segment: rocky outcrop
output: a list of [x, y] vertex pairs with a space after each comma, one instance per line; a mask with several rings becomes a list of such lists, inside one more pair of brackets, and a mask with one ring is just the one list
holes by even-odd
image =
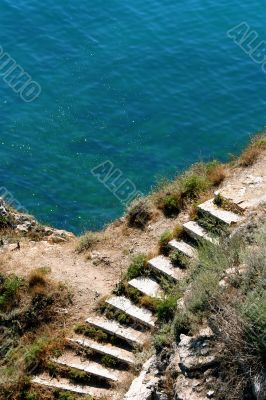
[[4, 218], [4, 223], [9, 227], [14, 230], [15, 233], [24, 236], [30, 236], [34, 240], [46, 240], [52, 243], [60, 243], [65, 242], [75, 237], [75, 235], [69, 232], [45, 226], [38, 223], [35, 218], [30, 215], [26, 214], [20, 213], [8, 207], [4, 200], [0, 198], [0, 216]]
[[206, 400], [214, 397], [215, 379], [213, 376], [213, 371], [218, 362], [218, 356], [217, 351], [214, 347], [213, 342], [213, 332], [208, 328], [202, 330], [195, 336], [180, 335], [180, 341], [174, 354], [171, 359], [168, 371], [171, 375], [174, 382], [174, 391], [173, 400]]
[[159, 381], [157, 368], [156, 365], [156, 358], [157, 357], [153, 356], [144, 364], [141, 372], [139, 376], [133, 381], [129, 390], [125, 396], [123, 400], [152, 400], [156, 399], [161, 400], [158, 396], [156, 393], [158, 389], [158, 385]]

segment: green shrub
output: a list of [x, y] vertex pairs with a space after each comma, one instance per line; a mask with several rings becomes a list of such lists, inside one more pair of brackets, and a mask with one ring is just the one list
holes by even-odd
[[173, 339], [171, 331], [172, 331], [171, 324], [164, 324], [156, 334], [154, 335], [153, 340], [153, 344], [155, 348], [158, 352], [167, 347], [171, 345], [173, 341]]
[[170, 295], [170, 296], [158, 301], [156, 313], [157, 312], [158, 320], [166, 322], [170, 321], [174, 317], [177, 305], [177, 297], [175, 296]]
[[177, 215], [181, 210], [181, 203], [180, 198], [182, 197], [172, 194], [167, 194], [166, 196], [161, 199], [161, 203], [160, 207], [163, 211], [166, 216], [171, 217]]
[[121, 311], [118, 311], [114, 312], [114, 318], [116, 318], [117, 319], [119, 323], [124, 324], [129, 324], [131, 322], [130, 318], [125, 312]]
[[214, 201], [213, 199], [214, 204], [221, 208], [223, 207], [225, 201], [223, 196], [219, 193], [216, 196], [215, 194]]
[[247, 294], [247, 296], [241, 308], [242, 313], [245, 323], [245, 333], [247, 342], [254, 347], [254, 349], [261, 360], [266, 360], [266, 289], [255, 289]]
[[217, 236], [229, 234], [229, 230], [226, 224], [222, 222], [217, 219], [210, 216], [202, 213], [196, 219], [199, 225], [201, 226], [207, 231], [214, 236]]
[[118, 364], [118, 360], [113, 357], [108, 355], [104, 355], [101, 359], [101, 362], [105, 367], [110, 368], [116, 368]]
[[147, 256], [144, 254], [140, 253], [132, 257], [132, 260], [130, 265], [126, 273], [126, 279], [129, 280], [133, 279], [139, 276], [147, 275], [149, 274], [149, 270], [147, 267]]
[[38, 339], [29, 346], [28, 345], [25, 349], [24, 361], [25, 360], [26, 369], [30, 371], [34, 368], [38, 368], [37, 367], [44, 359], [50, 342], [47, 338], [43, 337], [45, 338], [40, 338]]
[[141, 293], [136, 289], [132, 287], [128, 287], [125, 293], [126, 296], [130, 298], [133, 302], [134, 303], [138, 303], [141, 297]]
[[3, 229], [12, 227], [12, 218], [8, 215], [0, 215], [0, 229]]
[[32, 391], [26, 391], [28, 392], [23, 392], [22, 395], [23, 400], [39, 400], [38, 398], [38, 394]]
[[196, 277], [192, 283], [191, 293], [189, 298], [186, 304], [189, 311], [196, 314], [198, 313], [207, 312], [209, 308], [210, 303], [217, 295], [219, 291], [219, 277], [218, 273], [213, 271], [204, 270], [198, 273]]
[[55, 398], [58, 400], [76, 400], [74, 395], [71, 394], [71, 393], [58, 390], [55, 390], [54, 395], [55, 393]]
[[8, 276], [10, 277], [2, 278], [2, 283], [0, 286], [0, 308], [3, 307], [7, 306], [9, 302], [13, 302], [17, 295], [18, 290], [22, 285], [23, 281], [19, 278], [15, 276]]
[[209, 184], [208, 180], [206, 176], [194, 175], [187, 175], [182, 178], [182, 190], [184, 198], [189, 199], [193, 199], [198, 198], [200, 194], [204, 192], [209, 188]]

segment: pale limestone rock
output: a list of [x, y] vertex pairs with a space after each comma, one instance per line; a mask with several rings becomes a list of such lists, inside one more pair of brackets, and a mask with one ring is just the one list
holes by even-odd
[[211, 341], [213, 334], [211, 330], [209, 328], [202, 330], [199, 334], [192, 337], [181, 334], [180, 337], [180, 342], [178, 348], [180, 359], [180, 367], [183, 373], [194, 371], [199, 369], [212, 367], [216, 360], [216, 355], [212, 348]]
[[139, 376], [135, 378], [130, 387], [127, 393], [124, 398], [124, 400], [153, 400], [156, 395], [156, 391], [159, 382], [159, 378], [155, 376], [157, 373], [155, 366], [156, 359], [153, 355], [143, 366], [143, 368]]

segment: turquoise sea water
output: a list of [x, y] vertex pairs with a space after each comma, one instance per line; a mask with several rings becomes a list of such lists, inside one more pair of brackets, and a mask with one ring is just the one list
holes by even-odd
[[7, 187], [26, 208], [44, 222], [76, 232], [99, 228], [122, 213], [122, 204], [89, 171], [99, 163], [109, 160], [144, 193], [148, 192], [159, 176], [171, 176], [197, 160], [216, 158], [224, 160], [229, 153], [238, 153], [247, 141], [250, 133], [263, 128], [266, 121], [266, 75], [225, 33], [244, 20], [257, 32], [262, 40], [266, 40], [266, 9], [263, 1], [244, 2], [233, 0], [220, 0], [216, 2], [208, 0], [124, 0], [88, 1], [48, 0], [41, 2], [34, 0], [1, 0], [0, 5], [0, 45], [41, 85], [42, 93], [33, 103], [26, 103], [0, 78], [0, 136], [1, 186]]

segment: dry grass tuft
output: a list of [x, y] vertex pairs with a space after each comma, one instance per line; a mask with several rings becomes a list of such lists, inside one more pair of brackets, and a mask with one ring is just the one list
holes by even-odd
[[95, 232], [89, 231], [87, 232], [79, 238], [79, 241], [76, 247], [77, 252], [80, 253], [90, 250], [100, 241], [100, 236], [99, 232]]
[[264, 132], [254, 137], [249, 146], [244, 150], [239, 159], [238, 165], [240, 166], [247, 167], [252, 165], [256, 162], [262, 151], [266, 149], [266, 133]]
[[46, 287], [48, 283], [47, 278], [42, 270], [37, 269], [32, 271], [31, 272], [29, 278], [29, 288], [32, 289], [38, 287], [36, 286], [42, 287]]
[[127, 223], [129, 227], [139, 228], [140, 229], [144, 229], [148, 222], [152, 219], [153, 215], [152, 208], [148, 198], [138, 198], [132, 202], [128, 208], [127, 213]]
[[224, 165], [220, 164], [219, 164], [209, 170], [207, 174], [208, 178], [212, 185], [213, 186], [217, 186], [221, 184], [226, 177], [226, 169]]

